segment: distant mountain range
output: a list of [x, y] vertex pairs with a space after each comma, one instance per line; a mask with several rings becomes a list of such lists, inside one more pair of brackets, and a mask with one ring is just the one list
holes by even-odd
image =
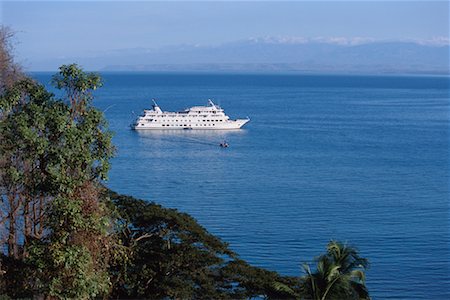
[[412, 73], [449, 74], [449, 42], [440, 40], [430, 43], [426, 43], [415, 41], [376, 41], [369, 39], [345, 39], [257, 38], [214, 46], [181, 45], [152, 49], [136, 48], [110, 51], [89, 57], [68, 59], [54, 59], [50, 61], [37, 62], [32, 68], [37, 69], [46, 65], [56, 67], [63, 63], [75, 61], [87, 69], [102, 71], [138, 71], [217, 72], [302, 72], [359, 73]]

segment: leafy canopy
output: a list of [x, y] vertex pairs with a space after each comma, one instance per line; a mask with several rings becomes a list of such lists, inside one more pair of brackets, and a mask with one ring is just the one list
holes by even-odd
[[24, 79], [16, 82], [3, 93], [0, 98], [2, 117], [0, 124], [2, 134], [0, 170], [3, 202], [2, 215], [6, 216], [3, 223], [8, 231], [8, 256], [20, 259], [29, 266], [30, 273], [27, 285], [30, 292], [60, 298], [85, 298], [108, 294], [111, 285], [108, 272], [109, 248], [112, 238], [109, 229], [110, 223], [107, 210], [99, 200], [100, 180], [106, 178], [113, 149], [111, 142], [111, 133], [107, 131], [103, 114], [91, 105], [92, 91], [102, 84], [98, 75], [83, 72], [77, 65], [61, 66], [60, 72], [54, 78], [55, 85], [65, 90], [68, 101], [59, 100], [31, 79]]
[[117, 194], [109, 190], [106, 197], [119, 216], [117, 220], [117, 225], [120, 229], [120, 239], [127, 250], [127, 260], [112, 267], [111, 273], [115, 275], [113, 297], [149, 298], [156, 299], [164, 298], [199, 299], [244, 299], [254, 297], [271, 297], [279, 299], [284, 298], [287, 294], [277, 291], [273, 286], [274, 281], [280, 281], [290, 285], [295, 285], [295, 279], [281, 276], [276, 273], [251, 266], [239, 259], [235, 253], [229, 249], [227, 244], [209, 233], [190, 216], [173, 209], [168, 209], [156, 204]]

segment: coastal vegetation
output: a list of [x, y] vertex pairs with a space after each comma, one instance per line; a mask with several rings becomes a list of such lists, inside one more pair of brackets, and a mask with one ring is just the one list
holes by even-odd
[[75, 64], [61, 66], [52, 83], [62, 94], [63, 98], [57, 98], [43, 86], [21, 72], [11, 54], [10, 39], [12, 35], [8, 29], [0, 28], [0, 247], [0, 298], [81, 298], [121, 298], [183, 299], [190, 298], [213, 299], [242, 299], [258, 297], [282, 299], [369, 299], [363, 272], [368, 266], [367, 260], [359, 256], [355, 248], [333, 241], [329, 243], [326, 253], [316, 259], [317, 265], [314, 270], [305, 265], [305, 275], [301, 277], [283, 276], [275, 272], [252, 266], [242, 260], [219, 238], [211, 234], [187, 214], [154, 203], [115, 193], [103, 185], [103, 180], [107, 179], [110, 158], [114, 155], [114, 147], [111, 142], [112, 134], [108, 129], [103, 114], [92, 105], [93, 91], [102, 86], [100, 75], [85, 72]]

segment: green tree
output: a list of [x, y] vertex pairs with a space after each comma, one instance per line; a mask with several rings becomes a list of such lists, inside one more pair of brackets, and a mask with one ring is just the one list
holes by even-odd
[[356, 248], [347, 245], [337, 241], [331, 241], [327, 246], [327, 253], [316, 258], [317, 267], [314, 273], [308, 264], [304, 264], [303, 268], [305, 275], [301, 277], [297, 286], [289, 285], [282, 282], [274, 282], [273, 285], [278, 292], [283, 292], [291, 298], [309, 300], [366, 300], [370, 299], [368, 291], [365, 285], [365, 275], [364, 270], [368, 268], [369, 264], [367, 259], [360, 257]]
[[[44, 88], [35, 84], [32, 80], [24, 79], [12, 85], [0, 99], [0, 103], [4, 118], [0, 122], [0, 127], [2, 134], [2, 142], [0, 146], [0, 184], [2, 201], [0, 205], [0, 223], [3, 228], [0, 232], [6, 233], [7, 249], [7, 254], [17, 259], [22, 257], [26, 251], [26, 245], [30, 238], [39, 238], [43, 232], [42, 215], [44, 204], [47, 198], [45, 194], [46, 179], [44, 166], [46, 162], [45, 152], [48, 145], [50, 136], [46, 131], [47, 123], [52, 122], [47, 118], [49, 111], [54, 111], [53, 104], [50, 100], [51, 94], [47, 93]], [[20, 243], [19, 234], [23, 235], [23, 243]]]
[[190, 216], [173, 209], [164, 208], [159, 205], [108, 191], [107, 196], [110, 202], [111, 210], [116, 210], [118, 231], [126, 254], [126, 260], [122, 260], [111, 267], [111, 273], [114, 280], [114, 288], [111, 296], [119, 298], [186, 299], [245, 299], [255, 297], [260, 297], [281, 299], [290, 296], [285, 293], [277, 291], [273, 286], [274, 281], [282, 282], [289, 286], [295, 286], [298, 282], [293, 278], [283, 277], [274, 272], [251, 266], [239, 259], [235, 253], [229, 249], [227, 244], [209, 233]]
[[324, 300], [327, 299], [370, 299], [368, 291], [365, 285], [365, 275], [364, 270], [368, 268], [368, 263], [367, 259], [360, 257], [357, 250], [353, 247], [347, 245], [336, 241], [331, 241], [327, 247], [327, 253], [317, 258], [317, 267], [315, 272], [312, 272], [309, 266], [305, 264], [303, 267], [306, 275], [301, 278], [301, 291], [300, 296], [304, 299]]
[[59, 73], [53, 78], [56, 87], [65, 89], [70, 104], [65, 111], [66, 118], [62, 118], [60, 137], [52, 145], [57, 155], [48, 168], [53, 177], [53, 186], [54, 196], [48, 208], [45, 226], [49, 233], [30, 247], [29, 262], [37, 266], [36, 279], [35, 284], [51, 296], [75, 298], [86, 298], [106, 294], [110, 288], [108, 269], [108, 249], [109, 239], [108, 232], [109, 220], [106, 209], [99, 201], [99, 180], [105, 179], [109, 168], [109, 159], [112, 155], [111, 136], [105, 129], [106, 123], [101, 112], [91, 106], [92, 91], [101, 85], [100, 78], [94, 74], [86, 74], [75, 64], [61, 67]]
[[75, 64], [71, 64], [69, 65], [64, 65], [60, 67], [60, 72], [54, 76], [52, 82], [55, 87], [61, 90], [64, 90], [66, 95], [66, 99], [70, 104], [70, 109], [72, 114], [72, 118], [75, 120], [83, 115], [88, 109], [91, 111], [98, 111], [92, 108], [90, 104], [93, 98], [92, 92], [103, 85], [101, 78], [97, 73], [87, 73]]
[[28, 265], [30, 272], [27, 284], [32, 293], [64, 298], [85, 298], [107, 294], [111, 286], [108, 273], [109, 245], [112, 240], [108, 212], [99, 200], [100, 180], [105, 178], [109, 167], [109, 159], [112, 154], [111, 135], [106, 129], [106, 123], [101, 112], [91, 106], [92, 91], [102, 83], [96, 74], [85, 74], [77, 65], [61, 66], [61, 72], [53, 79], [57, 87], [66, 87], [67, 101], [56, 100], [41, 86], [29, 79], [24, 79], [7, 88], [0, 98], [1, 109], [3, 116], [0, 125], [3, 139], [0, 148], [1, 160], [0, 169], [2, 193], [1, 222], [6, 227], [9, 256]]

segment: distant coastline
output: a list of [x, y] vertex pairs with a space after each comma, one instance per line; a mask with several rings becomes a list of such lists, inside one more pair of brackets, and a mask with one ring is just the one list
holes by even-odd
[[[401, 72], [387, 71], [382, 72], [368, 71], [323, 71], [301, 70], [293, 70], [289, 71], [285, 70], [260, 70], [244, 69], [240, 70], [232, 69], [194, 69], [174, 68], [170, 69], [152, 68], [145, 69], [133, 68], [115, 68], [113, 66], [102, 69], [89, 69], [90, 72], [97, 72], [101, 74], [153, 74], [157, 75], [161, 74], [170, 75], [239, 75], [284, 76], [345, 76], [390, 77], [450, 77], [450, 72], [422, 71], [411, 72], [405, 71]], [[56, 70], [29, 70], [25, 72], [32, 76], [34, 74], [54, 74]]]
[[168, 73], [172, 72], [183, 73], [228, 73], [251, 74], [271, 74], [320, 75], [324, 74], [347, 75], [450, 75], [450, 68], [440, 70], [436, 69], [414, 69], [385, 67], [373, 68], [369, 66], [355, 66], [351, 68], [333, 68], [324, 66], [306, 67], [301, 64], [286, 64], [281, 64], [161, 64], [139, 65], [109, 65], [97, 71], [116, 72], [161, 72]]
[[67, 57], [44, 59], [33, 59], [33, 64], [24, 67], [33, 70], [56, 71], [58, 66], [65, 63], [74, 61], [91, 71], [116, 71], [204, 73], [262, 73], [347, 74], [425, 74], [446, 75], [450, 74], [450, 50], [449, 45], [431, 45], [412, 42], [368, 42], [364, 44], [352, 45], [345, 45], [326, 42], [314, 42], [291, 43], [262, 40], [246, 40], [237, 42], [214, 46], [189, 46], [183, 45], [150, 49], [140, 48], [112, 50], [99, 53], [94, 53], [87, 57]]

